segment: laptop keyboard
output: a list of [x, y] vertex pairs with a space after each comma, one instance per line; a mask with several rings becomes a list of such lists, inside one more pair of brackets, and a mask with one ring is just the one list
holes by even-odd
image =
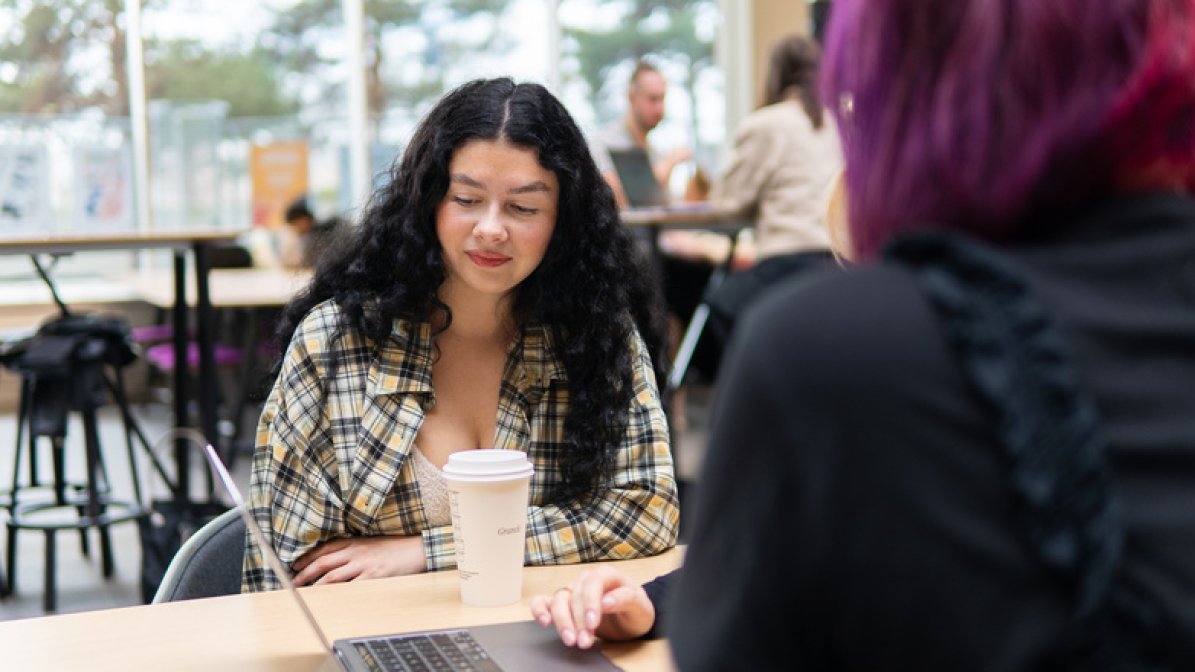
[[372, 670], [380, 672], [468, 671], [487, 672], [501, 672], [501, 669], [466, 630], [439, 633], [396, 636], [356, 641], [353, 645]]

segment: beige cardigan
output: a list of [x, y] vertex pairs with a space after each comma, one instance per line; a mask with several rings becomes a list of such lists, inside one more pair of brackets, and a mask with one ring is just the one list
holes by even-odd
[[726, 168], [714, 185], [710, 199], [719, 212], [755, 219], [755, 236], [758, 258], [809, 250], [829, 250], [831, 243], [826, 224], [827, 201], [835, 178], [842, 169], [842, 153], [836, 129], [829, 114], [824, 115], [823, 128], [815, 129], [800, 104], [794, 101], [785, 101], [758, 109], [745, 119], [737, 132]]

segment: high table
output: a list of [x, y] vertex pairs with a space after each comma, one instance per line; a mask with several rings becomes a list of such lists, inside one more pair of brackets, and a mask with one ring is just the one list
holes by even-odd
[[[211, 306], [215, 308], [266, 308], [283, 306], [299, 291], [309, 283], [312, 277], [311, 269], [253, 268], [215, 268], [208, 271], [208, 290]], [[133, 293], [152, 305], [163, 308], [174, 306], [175, 297], [166, 274], [152, 271], [121, 275], [115, 279], [128, 285]], [[193, 280], [188, 283], [187, 297], [192, 296]]]
[[736, 232], [746, 224], [738, 218], [729, 216], [716, 210], [709, 203], [699, 202], [678, 205], [635, 208], [625, 208], [620, 211], [620, 219], [624, 225], [635, 227], [710, 229], [732, 231]]
[[[203, 434], [211, 442], [218, 442], [216, 407], [216, 376], [212, 345], [213, 339], [211, 319], [212, 309], [208, 285], [209, 253], [212, 246], [234, 242], [243, 231], [203, 229], [190, 229], [177, 231], [78, 233], [44, 235], [0, 235], [0, 254], [48, 254], [127, 249], [170, 249], [174, 251], [173, 274], [173, 322], [175, 362], [186, 362], [187, 336], [187, 292], [185, 256], [189, 249], [194, 257], [194, 285], [196, 300], [200, 387], [200, 426]], [[174, 422], [177, 427], [189, 426], [187, 366], [176, 367], [174, 379]], [[188, 446], [180, 440], [176, 445], [177, 482], [179, 503], [186, 506], [189, 491]]]
[[[4, 669], [53, 670], [318, 670], [325, 658], [322, 647], [290, 595], [278, 591], [0, 622]], [[586, 564], [524, 568], [523, 601], [507, 607], [469, 607], [460, 603], [457, 572], [449, 571], [299, 589], [325, 632], [331, 639], [530, 620], [529, 596], [549, 593], [571, 581]], [[602, 651], [627, 672], [668, 670], [673, 668], [666, 641], [601, 644]], [[659, 556], [611, 564], [636, 580], [645, 581], [678, 567], [684, 552], [676, 549]]]
[[[256, 362], [258, 323], [262, 310], [284, 306], [297, 293], [309, 283], [313, 275], [310, 269], [264, 268], [215, 268], [208, 271], [209, 300], [213, 309], [242, 309], [248, 316], [239, 346], [244, 354], [239, 398], [233, 407], [234, 438], [241, 435], [241, 421], [253, 383], [251, 376]], [[118, 276], [113, 279], [128, 286], [134, 295], [159, 308], [173, 307], [175, 299], [170, 287], [170, 278], [158, 271], [142, 271]], [[235, 442], [220, 453], [230, 465], [236, 454]], [[187, 297], [195, 296], [190, 282]]]
[[[651, 232], [652, 253], [658, 260], [660, 252], [658, 240], [661, 229], [693, 229], [718, 231], [730, 236], [731, 243], [725, 262], [716, 267], [707, 282], [703, 296], [720, 284], [728, 272], [734, 256], [734, 243], [740, 230], [751, 226], [751, 222], [716, 211], [707, 202], [672, 206], [623, 209], [620, 214], [623, 224], [632, 227], [647, 227]], [[708, 320], [710, 312], [709, 306], [703, 299], [696, 308], [688, 324], [670, 368], [667, 384], [668, 392], [676, 391], [682, 383], [702, 332]]]

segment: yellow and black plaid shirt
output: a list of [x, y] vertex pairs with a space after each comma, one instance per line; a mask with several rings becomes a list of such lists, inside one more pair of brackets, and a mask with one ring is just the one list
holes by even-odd
[[[433, 406], [431, 326], [397, 321], [397, 338], [388, 340], [375, 358], [371, 343], [355, 330], [345, 329], [333, 343], [340, 315], [337, 305], [327, 301], [309, 312], [289, 345], [281, 371], [258, 423], [249, 497], [253, 514], [283, 562], [288, 565], [323, 541], [349, 536], [422, 534], [428, 570], [450, 569], [456, 565], [451, 526], [429, 528], [409, 455], [426, 410]], [[633, 399], [613, 475], [589, 506], [544, 505], [546, 494], [559, 477], [558, 456], [565, 449], [563, 424], [569, 407], [567, 379], [548, 330], [532, 326], [508, 356], [500, 391], [494, 448], [524, 450], [536, 469], [531, 482], [525, 560], [532, 565], [632, 558], [660, 553], [676, 544], [679, 512], [668, 431], [648, 354], [638, 334], [634, 335]], [[243, 578], [244, 592], [280, 587], [252, 538], [247, 539]], [[413, 328], [418, 347], [404, 349]]]

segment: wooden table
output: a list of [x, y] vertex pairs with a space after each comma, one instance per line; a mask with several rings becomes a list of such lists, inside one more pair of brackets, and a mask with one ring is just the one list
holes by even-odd
[[[278, 268], [218, 268], [209, 270], [208, 279], [210, 302], [214, 308], [266, 308], [283, 306], [300, 290], [310, 282], [313, 273], [309, 270], [289, 270]], [[162, 272], [133, 272], [113, 279], [130, 287], [136, 295], [154, 306], [166, 308], [174, 305], [174, 294], [170, 286], [170, 275]], [[195, 296], [193, 280], [188, 285], [187, 297]]]
[[669, 206], [638, 208], [625, 208], [620, 211], [620, 219], [624, 225], [633, 227], [699, 229], [712, 229], [736, 232], [750, 223], [717, 211], [706, 202]]
[[45, 254], [127, 249], [184, 249], [198, 245], [207, 245], [233, 242], [244, 232], [238, 231], [203, 229], [195, 230], [148, 232], [125, 232], [34, 234], [7, 234], [0, 238], [0, 254]]
[[[187, 362], [187, 289], [185, 257], [189, 249], [194, 258], [193, 288], [197, 313], [197, 339], [199, 350], [199, 393], [200, 425], [203, 434], [211, 442], [218, 443], [216, 407], [216, 374], [212, 346], [211, 300], [208, 287], [209, 255], [212, 245], [233, 243], [244, 232], [227, 230], [193, 229], [187, 230], [144, 232], [79, 232], [56, 234], [25, 234], [0, 236], [0, 254], [53, 254], [125, 249], [171, 249], [174, 253], [172, 283], [163, 282], [163, 288], [173, 286], [173, 317], [175, 362]], [[174, 424], [181, 427], [190, 425], [188, 414], [188, 373], [185, 367], [177, 367], [174, 378]], [[188, 464], [188, 446], [181, 439], [176, 445], [176, 462], [179, 466], [177, 480], [180, 503], [186, 504], [189, 490], [189, 471], [181, 466]]]
[[[325, 659], [321, 645], [290, 596], [277, 592], [243, 595], [0, 622], [4, 669], [18, 670], [318, 670]], [[549, 592], [569, 582], [585, 565], [526, 567], [522, 603], [505, 607], [469, 607], [460, 603], [457, 572], [450, 571], [300, 589], [323, 629], [330, 639], [529, 620], [529, 596]], [[616, 664], [629, 672], [673, 670], [666, 641], [602, 644], [602, 649]], [[617, 568], [643, 582], [678, 567], [684, 554], [679, 548], [657, 557], [614, 563]]]

